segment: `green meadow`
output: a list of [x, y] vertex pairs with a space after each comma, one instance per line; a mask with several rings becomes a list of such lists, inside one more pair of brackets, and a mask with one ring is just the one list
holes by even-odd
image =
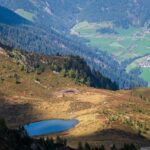
[[[88, 40], [87, 44], [92, 47], [94, 47], [107, 52], [115, 56], [118, 61], [122, 62], [130, 58], [141, 57], [141, 58], [134, 61], [126, 68], [127, 72], [137, 67], [141, 61], [145, 61], [143, 59], [145, 55], [150, 55], [150, 33], [146, 28], [142, 28], [130, 27], [127, 29], [119, 28], [114, 26], [111, 22], [93, 23], [83, 22], [81, 22], [77, 24], [71, 29], [71, 33], [84, 38]], [[142, 68], [142, 73], [140, 77], [142, 77], [145, 81], [149, 81], [150, 79], [150, 69], [148, 68]], [[113, 29], [114, 33], [106, 33], [100, 32], [98, 31], [102, 29]]]
[[150, 83], [150, 68], [142, 68], [142, 72], [141, 77], [146, 80], [146, 81]]
[[30, 21], [33, 21], [34, 14], [24, 10], [25, 9], [17, 9], [15, 12], [19, 15]]

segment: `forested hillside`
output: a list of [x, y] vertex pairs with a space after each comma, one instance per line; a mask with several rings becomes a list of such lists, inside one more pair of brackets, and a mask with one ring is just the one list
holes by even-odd
[[0, 23], [2, 23], [10, 25], [17, 25], [26, 24], [30, 24], [30, 22], [18, 15], [12, 11], [6, 8], [0, 6]]
[[150, 13], [149, 11], [150, 5], [150, 1], [148, 0], [112, 0], [94, 0], [92, 1], [83, 9], [79, 18], [80, 18], [81, 21], [86, 20], [90, 22], [97, 22], [110, 21], [117, 25], [122, 27], [127, 28], [131, 25], [132, 26], [138, 26], [140, 27], [145, 25], [149, 26]]
[[[19, 28], [9, 26], [1, 25], [0, 26], [0, 39], [3, 44], [11, 46], [19, 49], [23, 49], [29, 51], [33, 51], [50, 55], [55, 55], [58, 53], [62, 55], [68, 55], [73, 54], [78, 55], [84, 58], [93, 70], [99, 71], [100, 72], [106, 77], [110, 78], [113, 82], [117, 82], [115, 83], [119, 84], [119, 88], [126, 88], [126, 89], [139, 86], [147, 86], [147, 83], [131, 74], [130, 75], [125, 72], [124, 68], [121, 67], [118, 62], [114, 60], [111, 56], [107, 55], [107, 53], [99, 51], [96, 55], [91, 49], [77, 41], [72, 40], [65, 37], [52, 30], [48, 34], [44, 31], [31, 27], [24, 26], [26, 27], [17, 27]], [[93, 62], [93, 58], [95, 58], [94, 60]]]
[[63, 1], [57, 0], [44, 0], [40, 1], [28, 0], [21, 0], [23, 1], [17, 0], [0, 0], [0, 4], [14, 11], [20, 15], [26, 17], [24, 18], [32, 20], [35, 23], [44, 28], [48, 28], [52, 27], [60, 31], [60, 32], [65, 31], [66, 31], [72, 27], [76, 21], [79, 13], [80, 13], [80, 9], [84, 6], [87, 0], [81, 0], [83, 1], [77, 0], [72, 1], [68, 0]]
[[6, 7], [16, 12], [20, 15], [25, 17], [27, 19], [31, 20], [37, 24], [44, 27], [44, 28], [51, 27], [51, 26], [56, 29], [60, 31], [66, 31], [69, 29], [79, 21], [82, 22], [82, 21], [97, 22], [110, 21], [114, 23], [119, 26], [121, 26], [125, 28], [129, 27], [130, 25], [135, 26], [142, 26], [146, 25], [149, 26], [150, 12], [149, 13], [150, 4], [149, 0], [119, 0], [121, 1], [115, 0], [91, 0], [93, 1], [87, 0], [73, 0], [75, 1], [65, 0], [62, 1], [58, 0], [54, 0], [56, 1], [50, 0], [37, 1], [31, 0], [0, 0], [1, 5]]
[[79, 38], [74, 38], [68, 35], [68, 36], [62, 33], [56, 31], [52, 28], [49, 28], [49, 32], [46, 30], [34, 24], [30, 25], [23, 25], [13, 26], [4, 24], [0, 24], [0, 41], [5, 45], [28, 51], [33, 51], [50, 55], [55, 55], [58, 53], [62, 55], [78, 55], [86, 60], [86, 61], [93, 71], [94, 70], [99, 71], [102, 75], [110, 79], [111, 79], [112, 82], [116, 82], [119, 86], [119, 88], [123, 88], [128, 89], [134, 87], [143, 86], [147, 86], [147, 82], [145, 82], [134, 74], [133, 73], [127, 74], [124, 67], [117, 62], [117, 60], [110, 55], [98, 49], [91, 48], [82, 43]]
[[91, 71], [90, 67], [88, 66], [84, 60], [78, 56], [50, 56], [42, 55], [34, 53], [30, 53], [23, 51], [16, 50], [6, 46], [0, 43], [0, 47], [4, 49], [8, 56], [17, 63], [21, 65], [23, 70], [24, 70], [29, 73], [30, 72], [36, 72], [39, 74], [41, 74], [45, 69], [49, 69], [54, 72], [62, 74], [64, 77], [68, 77], [72, 79], [78, 84], [83, 84], [92, 87], [101, 88], [105, 89], [118, 90], [118, 87], [116, 83], [111, 82], [111, 80], [107, 78], [106, 79], [103, 75], [96, 71]]

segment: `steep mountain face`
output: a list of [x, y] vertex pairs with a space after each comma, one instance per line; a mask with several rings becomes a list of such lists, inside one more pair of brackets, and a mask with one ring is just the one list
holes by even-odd
[[94, 0], [86, 7], [84, 9], [81, 13], [80, 20], [86, 20], [90, 22], [91, 22], [111, 21], [117, 25], [125, 27], [125, 28], [131, 26], [129, 25], [138, 26], [149, 25], [150, 15], [149, 9], [150, 7], [150, 1], [148, 0], [112, 0]]
[[[24, 1], [16, 0], [0, 0], [1, 5], [2, 5], [18, 13], [18, 14], [23, 16], [27, 18], [26, 19], [32, 18], [32, 21], [41, 26], [45, 28], [50, 27], [64, 31], [67, 29], [72, 27], [76, 21], [78, 15], [85, 4], [86, 2], [87, 4], [86, 0], [82, 0], [82, 2], [79, 0], [69, 1], [71, 0], [61, 0], [63, 1], [57, 0], [44, 0], [40, 1], [30, 0], [22, 0]], [[24, 15], [27, 14], [29, 15]]]
[[30, 24], [30, 22], [18, 15], [12, 11], [4, 7], [1, 7], [0, 5], [0, 23], [11, 25], [15, 25], [26, 24]]
[[86, 61], [90, 67], [94, 70], [98, 71], [104, 76], [110, 79], [111, 79], [112, 82], [116, 82], [119, 86], [119, 88], [123, 88], [128, 89], [134, 87], [143, 86], [147, 86], [147, 83], [145, 82], [141, 79], [131, 74], [127, 74], [124, 68], [112, 57], [106, 53], [99, 50], [93, 49], [80, 42], [78, 38], [74, 39], [72, 37], [64, 35], [63, 33], [58, 32], [51, 28], [50, 27], [49, 32], [39, 27], [38, 27], [34, 24], [30, 25], [14, 26], [4, 24], [0, 24], [0, 40], [2, 44], [10, 46], [15, 48], [22, 49], [28, 51], [33, 51], [50, 55], [57, 55], [55, 54], [59, 53], [62, 55], [78, 55], [86, 60]]
[[0, 0], [1, 5], [6, 7], [16, 12], [20, 15], [25, 17], [40, 25], [41, 26], [46, 28], [52, 26], [53, 28], [58, 29], [61, 31], [66, 31], [72, 27], [76, 22], [81, 21], [97, 22], [104, 21], [111, 21], [117, 25], [127, 28], [130, 25], [137, 26], [141, 26], [145, 25], [149, 26], [150, 17], [149, 7], [150, 9], [150, 1], [148, 0], [119, 0], [121, 1], [115, 0], [91, 0], [93, 1], [87, 0], [81, 0], [83, 1], [77, 0], [72, 1], [68, 0], [44, 0], [40, 1], [30, 0]]

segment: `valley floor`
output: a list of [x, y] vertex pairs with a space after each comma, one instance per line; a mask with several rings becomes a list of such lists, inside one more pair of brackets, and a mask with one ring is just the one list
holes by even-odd
[[85, 21], [77, 24], [71, 29], [70, 33], [79, 37], [86, 39], [88, 45], [95, 47], [108, 53], [113, 55], [120, 63], [128, 60], [129, 59], [133, 59], [133, 61], [129, 63], [125, 69], [126, 69], [128, 73], [130, 71], [136, 68], [140, 68], [141, 73], [139, 75], [143, 80], [149, 83], [150, 83], [150, 78], [148, 78], [149, 74], [150, 67], [149, 50], [150, 45], [149, 42], [150, 34], [150, 30], [146, 28], [142, 28], [130, 27], [128, 29], [124, 29], [116, 26], [110, 22], [92, 23], [90, 23]]

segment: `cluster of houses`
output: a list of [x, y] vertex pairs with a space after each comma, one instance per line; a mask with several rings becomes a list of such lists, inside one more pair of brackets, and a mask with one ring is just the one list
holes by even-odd
[[140, 62], [139, 65], [141, 67], [146, 68], [150, 68], [150, 55], [148, 56], [146, 56], [144, 61]]

